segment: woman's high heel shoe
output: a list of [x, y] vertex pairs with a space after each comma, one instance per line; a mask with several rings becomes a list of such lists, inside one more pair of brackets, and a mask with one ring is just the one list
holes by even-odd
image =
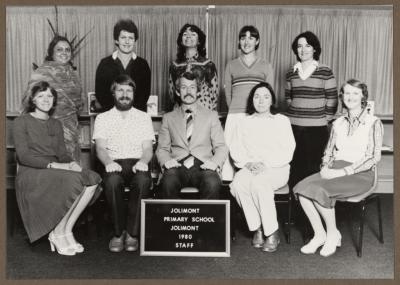
[[72, 243], [71, 247], [74, 248], [74, 249], [76, 253], [80, 253], [84, 252], [84, 248], [82, 244], [78, 243], [73, 236], [72, 232], [65, 234], [65, 237], [72, 237]]
[[53, 231], [49, 233], [48, 239], [50, 243], [51, 250], [53, 253], [56, 249], [57, 251], [57, 253], [61, 255], [72, 256], [76, 254], [76, 252], [73, 247], [67, 246], [63, 247], [57, 244], [56, 240], [64, 236], [62, 235], [56, 235]]
[[318, 249], [319, 248], [325, 244], [326, 238], [325, 236], [314, 236], [307, 244], [303, 246], [300, 250], [303, 254], [314, 254]]
[[336, 236], [329, 239], [327, 239], [326, 243], [325, 243], [320, 252], [320, 255], [324, 257], [328, 257], [332, 255], [336, 252], [337, 247], [340, 247], [341, 245], [341, 237], [342, 239], [340, 232], [337, 232]]

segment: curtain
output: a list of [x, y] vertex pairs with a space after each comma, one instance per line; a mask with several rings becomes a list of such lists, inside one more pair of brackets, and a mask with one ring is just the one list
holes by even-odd
[[[392, 69], [393, 53], [393, 12], [391, 6], [361, 6], [349, 8], [341, 8], [337, 6], [254, 6], [218, 6], [214, 9], [209, 9], [208, 26], [208, 55], [217, 67], [221, 92], [219, 110], [224, 113], [227, 109], [222, 88], [224, 71], [227, 62], [240, 54], [237, 48], [239, 29], [245, 25], [255, 25], [260, 31], [260, 46], [257, 54], [272, 63], [275, 71], [275, 90], [278, 96], [279, 106], [284, 106], [283, 98], [285, 75], [287, 71], [295, 62], [295, 56], [291, 49], [291, 43], [298, 34], [307, 30], [314, 32], [320, 39], [322, 48], [320, 62], [331, 67], [338, 83], [338, 87], [348, 79], [354, 77], [367, 83], [371, 100], [375, 100], [375, 114], [389, 116], [393, 114], [393, 73]], [[139, 39], [137, 43], [137, 54], [148, 61], [152, 72], [151, 94], [159, 95], [159, 111], [165, 110], [164, 99], [168, 94], [168, 69], [170, 62], [176, 58], [176, 41], [180, 28], [186, 23], [194, 23], [206, 32], [207, 22], [207, 6], [129, 6], [58, 6], [59, 33], [68, 35], [69, 40], [75, 36], [79, 39], [91, 31], [81, 45], [81, 49], [73, 61], [81, 78], [84, 92], [94, 91], [95, 73], [97, 65], [102, 58], [112, 53], [115, 48], [113, 37], [113, 27], [119, 18], [131, 18], [139, 28]], [[55, 24], [55, 11], [53, 6], [7, 6], [6, 11], [6, 112], [14, 112], [18, 110], [32, 70], [32, 62], [40, 65], [45, 57], [47, 46], [53, 36], [46, 18]]]
[[[60, 35], [66, 33], [69, 40], [75, 36], [79, 39], [90, 32], [80, 46], [80, 49], [73, 61], [82, 82], [84, 95], [90, 91], [94, 91], [96, 68], [101, 59], [111, 54], [115, 49], [113, 34], [113, 27], [120, 18], [128, 18], [134, 21], [138, 28], [139, 34], [136, 53], [148, 61], [152, 74], [151, 94], [159, 96], [159, 110], [163, 109], [163, 100], [168, 94], [168, 70], [170, 62], [176, 57], [177, 46], [176, 41], [180, 28], [187, 22], [195, 24], [204, 30], [206, 26], [205, 20], [206, 6], [58, 6], [58, 23]], [[7, 73], [6, 96], [6, 112], [15, 112], [19, 110], [20, 103], [32, 70], [32, 61], [39, 65], [43, 62], [46, 53], [47, 47], [53, 36], [47, 18], [55, 25], [55, 11], [54, 6], [36, 7], [7, 7], [6, 14], [6, 45], [7, 59], [6, 63]]]
[[[218, 6], [210, 11], [210, 40], [210, 56], [215, 62], [220, 74], [222, 74], [228, 61], [238, 56], [240, 51], [237, 49], [239, 29], [245, 25], [254, 25], [260, 31], [260, 44], [257, 54], [271, 63], [275, 72], [275, 80], [274, 85], [280, 109], [284, 106], [284, 89], [285, 75], [288, 69], [292, 67], [297, 60], [291, 48], [292, 42], [297, 35], [308, 30], [314, 32], [320, 39], [322, 50], [319, 62], [331, 66], [339, 88], [347, 79], [356, 78], [366, 83], [369, 90], [369, 99], [375, 101], [375, 113], [379, 115], [393, 115], [393, 74], [392, 70], [393, 52], [393, 33], [392, 20], [393, 12], [391, 7], [372, 7], [349, 9], [333, 7], [316, 6], [312, 7], [300, 6], [296, 7], [272, 6]], [[227, 108], [222, 92], [220, 111], [225, 112]], [[219, 82], [223, 87], [223, 77]]]

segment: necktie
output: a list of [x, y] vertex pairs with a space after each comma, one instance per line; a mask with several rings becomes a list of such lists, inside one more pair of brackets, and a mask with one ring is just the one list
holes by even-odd
[[192, 112], [191, 110], [187, 110], [185, 111], [186, 115], [186, 136], [189, 143], [192, 135], [193, 129], [193, 117]]
[[[189, 143], [190, 141], [193, 130], [193, 115], [191, 110], [189, 109], [185, 111], [186, 125], [186, 136]], [[194, 165], [194, 158], [193, 156], [189, 156], [183, 163], [186, 168], [189, 169]]]

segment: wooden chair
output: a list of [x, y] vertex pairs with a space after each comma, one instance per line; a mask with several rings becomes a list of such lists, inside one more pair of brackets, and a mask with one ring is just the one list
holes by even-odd
[[377, 186], [377, 170], [375, 166], [373, 170], [374, 172], [374, 182], [372, 186], [369, 191], [360, 195], [347, 198], [344, 202], [351, 203], [358, 205], [360, 210], [358, 230], [358, 237], [356, 246], [357, 256], [360, 257], [362, 256], [362, 247], [365, 217], [365, 213], [367, 205], [374, 201], [376, 202], [378, 222], [379, 230], [379, 234], [378, 239], [380, 243], [384, 243], [383, 238], [382, 221], [381, 210], [381, 206], [379, 194], [379, 189], [375, 186]]
[[284, 230], [286, 241], [289, 245], [291, 241], [291, 235], [292, 215], [292, 195], [289, 187], [287, 183], [286, 185], [280, 188], [274, 192], [275, 196], [275, 203], [278, 204], [287, 204], [287, 219], [284, 223]]

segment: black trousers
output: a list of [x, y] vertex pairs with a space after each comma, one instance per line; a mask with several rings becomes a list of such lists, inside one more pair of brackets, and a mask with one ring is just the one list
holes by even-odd
[[216, 171], [208, 170], [204, 170], [199, 167], [203, 164], [200, 160], [194, 158], [194, 164], [189, 170], [184, 166], [181, 160], [182, 166], [178, 168], [171, 168], [164, 171], [161, 181], [161, 197], [164, 199], [180, 199], [180, 190], [184, 187], [195, 187], [199, 189], [201, 199], [219, 199], [220, 190], [222, 183], [220, 178]]
[[[115, 236], [120, 236], [125, 229], [132, 236], [138, 236], [140, 227], [140, 211], [141, 199], [150, 198], [151, 176], [149, 171], [145, 172], [139, 171], [135, 173], [132, 172], [132, 168], [139, 159], [122, 159], [114, 161], [122, 166], [122, 172], [103, 173], [104, 190], [109, 207], [111, 210], [112, 220], [114, 228], [114, 232]], [[124, 187], [130, 187], [127, 210], [124, 201]]]
[[309, 176], [320, 171], [320, 167], [323, 155], [329, 137], [328, 126], [307, 127], [292, 125], [293, 134], [296, 142], [296, 146], [292, 160], [290, 164], [291, 166], [289, 181], [289, 186], [292, 188], [300, 181]]

